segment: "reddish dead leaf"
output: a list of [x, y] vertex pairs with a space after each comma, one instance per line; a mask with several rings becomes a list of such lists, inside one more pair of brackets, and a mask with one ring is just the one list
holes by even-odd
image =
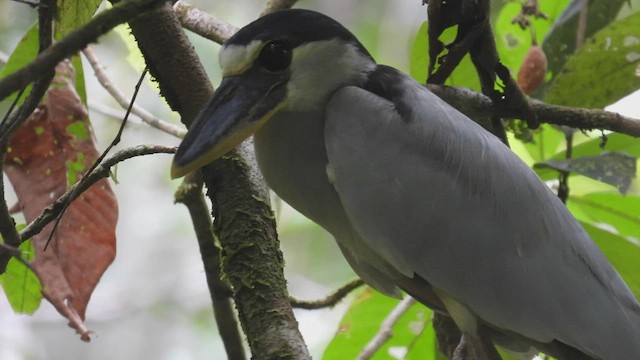
[[[25, 124], [19, 128], [10, 140], [6, 161], [5, 171], [17, 194], [19, 203], [27, 222], [31, 221], [84, 174], [99, 155], [87, 112], [74, 88], [74, 72], [69, 62], [60, 62], [56, 69], [56, 76], [43, 101]], [[80, 333], [83, 340], [90, 341], [90, 334], [83, 322], [88, 301], [100, 278], [115, 256], [115, 228], [118, 214], [117, 203], [108, 180], [103, 179], [92, 186], [69, 206], [47, 250], [43, 251], [54, 224], [49, 225], [32, 239], [35, 251], [34, 269], [43, 286], [43, 295], [62, 314], [69, 319], [69, 325]]]

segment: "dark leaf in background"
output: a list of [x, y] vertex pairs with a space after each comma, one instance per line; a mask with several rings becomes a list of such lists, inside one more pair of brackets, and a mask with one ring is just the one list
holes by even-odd
[[562, 160], [551, 160], [536, 164], [535, 167], [547, 167], [564, 172], [574, 172], [605, 183], [615, 186], [622, 194], [626, 193], [636, 173], [636, 158], [627, 154], [616, 152], [604, 152], [599, 155], [580, 157]]
[[[31, 221], [68, 189], [70, 183], [78, 181], [99, 155], [87, 113], [73, 86], [74, 78], [73, 70], [68, 62], [61, 62], [56, 69], [56, 76], [42, 103], [27, 122], [11, 137], [6, 160], [5, 171], [15, 190], [27, 222]], [[34, 237], [35, 260], [33, 266], [43, 285], [43, 294], [59, 312], [68, 318], [71, 326], [81, 333], [83, 340], [89, 341], [89, 333], [82, 323], [90, 296], [100, 278], [115, 256], [115, 229], [118, 212], [116, 200], [108, 180], [104, 179], [93, 185], [69, 206], [48, 248], [43, 251], [54, 224], [48, 225], [42, 232]]]
[[[574, 53], [576, 49], [576, 37], [581, 0], [572, 0], [561, 16], [555, 23], [543, 41], [543, 48], [548, 60], [548, 68], [555, 77], [563, 68], [568, 57]], [[587, 39], [606, 26], [617, 16], [622, 6], [626, 4], [628, 0], [590, 0], [585, 37]]]

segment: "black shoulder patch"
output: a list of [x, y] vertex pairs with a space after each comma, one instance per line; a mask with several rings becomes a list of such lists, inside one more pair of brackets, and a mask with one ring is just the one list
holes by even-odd
[[383, 65], [378, 65], [375, 70], [369, 73], [367, 80], [362, 87], [366, 90], [379, 96], [393, 103], [396, 109], [403, 119], [409, 119], [413, 111], [412, 106], [405, 101], [404, 96], [406, 90], [404, 87], [407, 75], [391, 67]]
[[353, 43], [364, 54], [371, 57], [369, 53], [351, 32], [339, 23], [331, 18], [323, 14], [314, 11], [302, 9], [287, 9], [270, 14], [256, 20], [241, 29], [234, 35], [225, 42], [225, 46], [232, 45], [246, 45], [255, 40], [268, 41], [279, 40], [288, 42], [292, 47], [296, 47], [304, 43], [338, 38], [344, 41]]

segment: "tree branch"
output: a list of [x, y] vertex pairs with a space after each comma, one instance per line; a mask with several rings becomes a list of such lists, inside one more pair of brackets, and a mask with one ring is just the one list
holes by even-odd
[[[46, 92], [55, 74], [55, 63], [51, 68], [47, 69], [37, 78], [36, 78], [29, 94], [22, 105], [12, 114], [8, 114], [0, 125], [0, 177], [4, 168], [4, 159], [8, 140], [11, 135], [20, 125], [26, 121], [37, 106]], [[38, 8], [38, 15], [39, 55], [48, 50], [52, 44], [53, 36], [53, 29], [52, 27], [53, 17], [57, 10], [56, 3], [54, 0], [47, 0], [42, 2]], [[0, 232], [6, 244], [17, 248], [20, 243], [13, 218], [9, 214], [4, 193], [4, 179], [0, 179]], [[0, 248], [0, 274], [6, 270], [6, 266], [12, 254], [4, 248]], [[13, 106], [18, 103], [21, 92], [14, 101]], [[24, 90], [26, 84], [21, 88]]]
[[[3, 243], [8, 247], [0, 247], [0, 274], [4, 273], [8, 262], [15, 253], [9, 250], [16, 249], [21, 243], [19, 234], [15, 227], [15, 223], [9, 212], [5, 196], [4, 181], [4, 177], [0, 170], [0, 233]], [[2, 169], [4, 164], [4, 149], [6, 149], [6, 144], [2, 143], [0, 146], [1, 149], [0, 154], [0, 169]]]
[[74, 200], [95, 183], [101, 179], [109, 176], [111, 167], [122, 161], [139, 156], [162, 153], [171, 154], [175, 152], [176, 148], [156, 145], [140, 145], [122, 150], [107, 158], [92, 171], [71, 187], [67, 191], [48, 207], [44, 209], [42, 214], [35, 219], [20, 232], [21, 241], [24, 241], [39, 233], [46, 225], [55, 220], [65, 206], [65, 204]]
[[364, 281], [360, 279], [356, 279], [346, 284], [340, 288], [332, 294], [323, 299], [312, 301], [302, 301], [289, 296], [289, 299], [293, 307], [303, 309], [310, 310], [314, 310], [329, 307], [333, 307], [344, 298], [351, 292], [361, 286], [364, 285]]
[[[617, 113], [596, 109], [573, 108], [549, 104], [531, 99], [532, 110], [540, 122], [556, 125], [562, 125], [584, 130], [600, 129], [613, 131], [640, 138], [640, 120], [624, 116]], [[477, 92], [467, 89], [428, 84], [427, 88], [454, 107], [476, 121], [480, 122], [484, 119], [488, 119], [495, 115], [512, 119], [519, 118], [523, 115], [513, 109], [495, 109], [489, 98]]]
[[[283, 271], [283, 261], [276, 234], [274, 218], [269, 206], [269, 196], [263, 181], [256, 168], [252, 153], [243, 148], [204, 168], [204, 180], [216, 214], [214, 229], [223, 249], [222, 267], [234, 290], [234, 298], [240, 320], [254, 356], [264, 358], [308, 359], [309, 355], [299, 330], [289, 302]], [[151, 73], [157, 80], [162, 94], [172, 108], [180, 113], [185, 124], [189, 125], [200, 109], [212, 95], [211, 85], [171, 6], [167, 6], [140, 17], [130, 24]]]
[[201, 172], [195, 172], [187, 175], [175, 194], [175, 202], [184, 204], [189, 211], [198, 242], [213, 306], [215, 320], [229, 359], [241, 360], [246, 358], [242, 339], [231, 300], [232, 291], [228, 282], [222, 279], [222, 275], [220, 267], [220, 249], [216, 246], [212, 229], [212, 223], [208, 208], [202, 190], [203, 182]]
[[113, 29], [114, 27], [130, 20], [166, 1], [167, 0], [129, 0], [121, 3], [97, 15], [86, 24], [72, 32], [63, 39], [44, 51], [33, 61], [24, 67], [4, 78], [0, 83], [0, 101], [12, 93], [26, 86], [36, 79], [41, 78], [46, 74], [54, 69], [58, 62], [78, 52], [102, 35]]
[[208, 13], [201, 10], [194, 6], [179, 0], [174, 5], [174, 9], [179, 20], [183, 27], [197, 34], [215, 42], [221, 44], [238, 31], [238, 28], [228, 23], [223, 21]]

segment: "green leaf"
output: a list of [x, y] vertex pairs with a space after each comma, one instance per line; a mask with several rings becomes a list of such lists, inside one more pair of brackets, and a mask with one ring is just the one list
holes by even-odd
[[545, 99], [546, 102], [567, 106], [595, 108], [602, 108], [640, 88], [640, 77], [636, 75], [637, 68], [640, 63], [640, 13], [636, 13], [624, 19], [614, 22], [596, 34], [574, 55], [569, 58], [566, 64], [549, 89]]
[[463, 87], [468, 88], [472, 90], [480, 92], [481, 90], [480, 82], [475, 68], [471, 60], [469, 55], [467, 54], [458, 65], [454, 71], [449, 77], [445, 83], [445, 85], [450, 86]]
[[84, 78], [84, 74], [83, 65], [81, 59], [79, 55], [74, 55], [71, 60], [75, 73], [75, 88], [83, 104], [87, 107], [87, 102], [86, 87]]
[[62, 38], [72, 31], [85, 24], [89, 21], [102, 2], [102, 0], [57, 0], [58, 11], [58, 15], [56, 23], [56, 27], [55, 38], [58, 40]]
[[[56, 23], [56, 28], [55, 37], [58, 41], [72, 31], [85, 24], [89, 21], [102, 2], [102, 0], [58, 0], [58, 15]], [[83, 103], [87, 105], [86, 92], [83, 67], [79, 55], [74, 55], [71, 60], [76, 74], [76, 79], [75, 88]]]
[[[25, 34], [11, 54], [7, 62], [0, 72], [0, 80], [20, 69], [35, 59], [38, 53], [39, 44], [38, 43], [38, 27], [35, 23]], [[8, 97], [9, 101], [13, 101], [17, 94], [17, 92]], [[29, 84], [23, 94], [28, 94], [31, 88]], [[17, 105], [21, 104], [24, 98], [24, 95], [23, 96]]]
[[604, 223], [623, 236], [633, 238], [640, 240], [640, 206], [640, 197], [634, 196], [620, 196], [619, 194], [607, 193], [595, 193], [582, 196], [571, 196], [567, 206], [577, 218], [594, 226], [602, 226]]
[[[390, 298], [367, 287], [353, 303], [341, 321], [337, 334], [331, 342], [323, 355], [323, 360], [344, 359], [354, 359], [379, 330], [382, 322], [399, 302], [397, 299]], [[375, 355], [372, 359], [395, 359], [390, 354], [396, 351], [401, 353], [408, 350], [407, 359], [436, 360], [436, 345], [435, 334], [431, 325], [432, 311], [419, 304], [414, 304], [393, 327], [393, 336]]]
[[632, 243], [623, 237], [599, 228], [587, 223], [582, 222], [582, 224], [589, 234], [622, 277], [636, 297], [640, 299], [640, 260], [640, 247], [636, 244]]
[[525, 143], [525, 147], [535, 162], [541, 162], [549, 158], [557, 153], [564, 142], [565, 137], [563, 133], [552, 126], [544, 123], [538, 130], [534, 131], [532, 141]]
[[[42, 298], [41, 285], [36, 275], [22, 263], [14, 258], [9, 260], [5, 273], [0, 276], [0, 283], [9, 302], [13, 310], [17, 313], [27, 314], [31, 315], [39, 308]], [[31, 241], [27, 240], [21, 244], [19, 248], [22, 252], [24, 259], [29, 262], [34, 258], [34, 250]]]
[[424, 21], [421, 25], [414, 41], [413, 42], [410, 55], [410, 75], [417, 81], [425, 84], [428, 73], [428, 65], [429, 61], [428, 48], [428, 22]]
[[[530, 29], [522, 29], [519, 25], [511, 23], [512, 19], [518, 15], [522, 9], [522, 5], [516, 2], [509, 2], [504, 5], [501, 10], [494, 27], [495, 31], [497, 48], [500, 55], [501, 62], [510, 69], [511, 73], [516, 73], [518, 70], [526, 53], [532, 45], [531, 33]], [[551, 28], [551, 24], [559, 17], [569, 2], [569, 0], [559, 0], [557, 1], [543, 1], [538, 3], [541, 11], [550, 18], [547, 20], [541, 18], [535, 19], [531, 18], [531, 22], [537, 39], [539, 43]]]
[[[581, 0], [572, 0], [558, 20], [554, 24], [543, 43], [543, 49], [547, 57], [548, 63], [548, 69], [554, 76], [561, 71], [564, 67], [568, 57], [574, 53], [576, 48], [576, 37], [579, 13]], [[587, 39], [606, 26], [615, 19], [621, 7], [625, 4], [627, 0], [590, 0], [585, 37]]]
[[[603, 151], [615, 151], [627, 153], [640, 158], [640, 141], [636, 138], [624, 134], [616, 133], [607, 134], [604, 140], [600, 137], [595, 138], [584, 142], [578, 145], [573, 147], [573, 155], [577, 157], [580, 156], [585, 156], [598, 154]], [[553, 157], [556, 158], [562, 158], [564, 154], [560, 153]]]
[[[422, 83], [426, 82], [428, 74], [429, 54], [428, 56], [428, 23], [424, 22], [421, 26], [412, 46], [410, 60], [410, 75], [417, 81]], [[467, 54], [458, 65], [446, 81], [445, 85], [451, 86], [464, 87], [477, 91], [481, 90], [478, 76], [468, 54]], [[445, 44], [453, 42], [457, 33], [457, 26], [446, 29], [438, 38]]]
[[615, 186], [622, 194], [626, 193], [636, 173], [636, 158], [628, 154], [616, 152], [604, 152], [598, 155], [578, 157], [560, 160], [551, 160], [536, 164], [535, 167], [548, 167], [563, 172], [574, 172], [605, 183]]

